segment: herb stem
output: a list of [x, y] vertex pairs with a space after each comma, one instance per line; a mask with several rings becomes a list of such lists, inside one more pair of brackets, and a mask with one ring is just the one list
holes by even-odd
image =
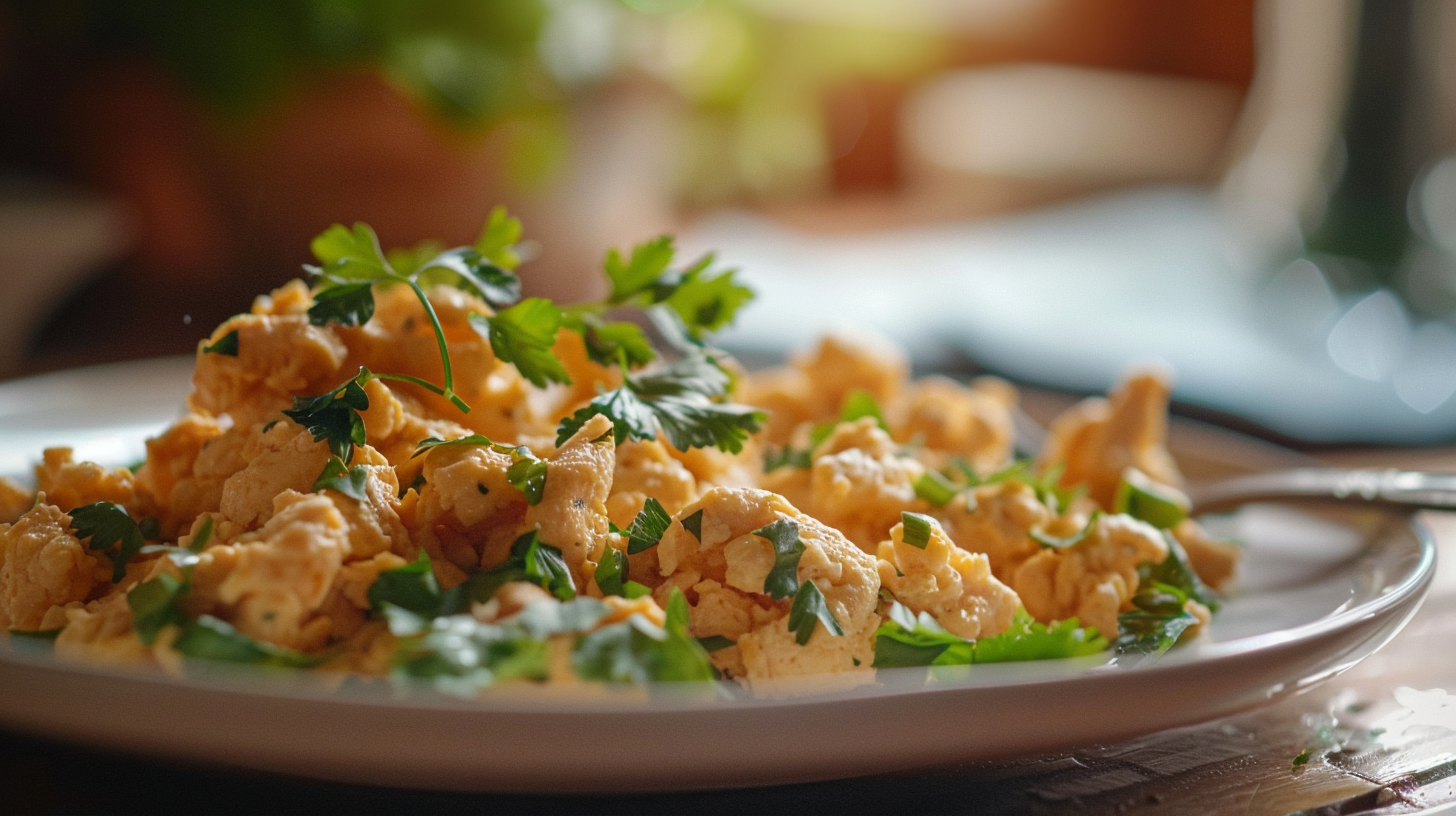
[[[427, 296], [418, 283], [411, 279], [394, 273], [400, 279], [411, 287], [425, 310], [435, 335], [440, 352], [443, 369], [444, 391], [431, 387], [431, 391], [445, 397], [464, 413], [469, 413], [470, 407], [454, 392], [452, 367], [446, 339], [440, 321]], [[400, 379], [426, 385], [423, 381], [398, 375]]]

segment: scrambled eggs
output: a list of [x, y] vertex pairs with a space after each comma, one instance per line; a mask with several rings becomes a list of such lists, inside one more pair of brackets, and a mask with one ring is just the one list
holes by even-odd
[[[710, 446], [678, 448], [668, 436], [623, 439], [607, 414], [588, 416], [563, 440], [557, 425], [630, 374], [592, 358], [581, 333], [561, 332], [550, 349], [571, 382], [532, 383], [471, 321], [499, 311], [461, 287], [437, 285], [427, 291], [432, 316], [408, 286], [377, 287], [373, 315], [357, 326], [310, 319], [318, 295], [296, 280], [264, 297], [201, 343], [185, 414], [147, 445], [147, 459], [134, 470], [73, 461], [69, 449], [48, 449], [35, 471], [35, 492], [0, 480], [0, 625], [13, 632], [53, 634], [58, 657], [95, 662], [150, 662], [177, 672], [187, 658], [241, 659], [358, 673], [473, 678], [471, 688], [507, 680], [728, 678], [752, 686], [810, 674], [835, 685], [872, 681], [876, 666], [906, 664], [887, 637], [934, 662], [991, 638], [1067, 635], [1093, 650], [1134, 642], [1151, 616], [1184, 621], [1164, 641], [1193, 637], [1209, 618], [1210, 592], [1232, 580], [1239, 552], [1178, 515], [1180, 476], [1164, 445], [1167, 383], [1153, 375], [1134, 376], [1107, 399], [1086, 400], [1057, 419], [1039, 461], [1014, 465], [1011, 416], [1016, 390], [1001, 380], [911, 379], [905, 357], [884, 344], [832, 337], [778, 369], [738, 374], [733, 399], [763, 409], [761, 428], [734, 452]], [[340, 448], [296, 417], [300, 399], [330, 393], [362, 368], [439, 383], [445, 360], [436, 349], [448, 349], [454, 392], [472, 408], [466, 414], [448, 397], [397, 379], [365, 379], [360, 429], [327, 479]], [[513, 655], [461, 669], [463, 657], [430, 650], [447, 632]], [[109, 535], [77, 508], [118, 507]], [[1187, 592], [1148, 600], [1150, 587], [1174, 583], [1183, 576]], [[541, 644], [540, 669], [521, 669], [532, 643]], [[1172, 514], [1139, 512], [1135, 492]], [[406, 584], [430, 598], [411, 607]]]

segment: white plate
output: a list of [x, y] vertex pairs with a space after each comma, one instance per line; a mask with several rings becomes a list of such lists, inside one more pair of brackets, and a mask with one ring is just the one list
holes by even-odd
[[[924, 669], [884, 671], [875, 686], [771, 700], [680, 695], [664, 689], [498, 689], [470, 701], [354, 683], [327, 689], [314, 677], [208, 669], [179, 680], [153, 671], [112, 669], [60, 663], [20, 641], [0, 645], [0, 725], [54, 737], [167, 756], [362, 783], [461, 789], [560, 791], [642, 790], [767, 784], [851, 776], [1027, 753], [1121, 738], [1224, 716], [1301, 691], [1344, 670], [1379, 648], [1415, 613], [1433, 575], [1434, 544], [1423, 528], [1402, 519], [1364, 514], [1310, 514], [1266, 505], [1248, 508], [1231, 521], [1249, 549], [1243, 589], [1216, 618], [1207, 637], [1145, 666], [1108, 666], [1101, 658], [958, 668], [931, 676]], [[186, 361], [158, 361], [98, 368], [0, 385], [0, 455], [27, 462], [58, 438], [85, 438], [90, 449], [122, 458], [139, 453], [142, 435], [173, 417], [186, 386]]]

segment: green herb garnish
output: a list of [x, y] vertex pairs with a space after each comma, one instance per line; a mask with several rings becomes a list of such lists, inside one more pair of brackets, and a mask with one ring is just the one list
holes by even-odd
[[937, 523], [930, 517], [922, 514], [905, 511], [902, 515], [902, 538], [905, 544], [921, 549], [926, 549], [932, 534], [932, 527]]
[[437, 447], [454, 446], [465, 446], [486, 447], [498, 453], [509, 455], [513, 460], [506, 473], [507, 482], [525, 494], [528, 505], [538, 505], [544, 496], [544, 488], [548, 474], [548, 462], [537, 457], [526, 447], [521, 445], [513, 446], [494, 442], [483, 435], [475, 434], [451, 440], [427, 438], [418, 444], [412, 458], [420, 456]]
[[800, 537], [797, 523], [791, 519], [780, 518], [752, 533], [769, 541], [775, 551], [775, 562], [765, 579], [764, 592], [777, 600], [792, 597], [800, 587], [796, 569], [800, 559], [806, 548]]
[[629, 541], [627, 550], [628, 554], [635, 554], [656, 546], [671, 524], [672, 519], [658, 500], [648, 497], [643, 507], [627, 530]]
[[933, 470], [927, 470], [914, 481], [913, 488], [916, 496], [926, 501], [936, 508], [942, 507], [952, 501], [965, 487], [956, 484], [945, 476]]
[[797, 450], [789, 446], [782, 447], [766, 446], [764, 450], [764, 472], [768, 473], [784, 467], [799, 469], [809, 469], [812, 465], [811, 450]]
[[682, 519], [681, 525], [701, 543], [702, 538], [701, 529], [703, 515], [703, 511], [700, 507], [700, 509]]
[[604, 415], [613, 422], [615, 442], [620, 444], [628, 439], [650, 440], [658, 437], [659, 429], [678, 450], [711, 446], [735, 453], [740, 452], [747, 437], [759, 429], [766, 417], [763, 411], [726, 401], [731, 378], [707, 352], [695, 352], [668, 366], [640, 374], [628, 374], [622, 387], [600, 394], [560, 424], [556, 444], [562, 444], [593, 416]]
[[1092, 627], [1080, 627], [1075, 617], [1049, 626], [1037, 622], [1023, 609], [1019, 608], [1009, 627], [1000, 634], [971, 641], [960, 638], [947, 632], [927, 613], [915, 614], [897, 601], [889, 607], [886, 619], [876, 633], [875, 668], [941, 665], [962, 665], [1075, 657], [1098, 653], [1108, 648], [1108, 641]]
[[637, 582], [629, 580], [629, 563], [625, 553], [608, 546], [593, 575], [598, 587], [605, 595], [612, 595], [635, 599], [651, 594], [650, 588]]
[[239, 333], [236, 329], [230, 331], [211, 344], [205, 344], [202, 348], [202, 352], [206, 354], [216, 354], [237, 357], [239, 352]]
[[1113, 508], [1114, 512], [1124, 513], [1161, 529], [1172, 529], [1187, 517], [1189, 508], [1187, 499], [1155, 483], [1139, 470], [1130, 468], [1125, 471], [1116, 491]]
[[570, 383], [571, 379], [564, 366], [552, 351], [563, 319], [562, 311], [550, 301], [542, 298], [528, 298], [491, 316], [471, 314], [469, 320], [476, 330], [488, 339], [498, 359], [513, 364], [525, 378], [538, 387], [545, 387], [549, 382]]
[[126, 597], [132, 614], [134, 630], [144, 645], [151, 646], [161, 629], [168, 625], [185, 626], [188, 620], [175, 603], [189, 590], [188, 582], [164, 574], [133, 587]]
[[340, 459], [331, 456], [313, 486], [315, 492], [327, 489], [334, 490], [361, 502], [368, 502], [367, 483], [369, 472], [365, 466], [346, 467]]
[[788, 628], [795, 633], [796, 642], [802, 646], [810, 640], [815, 629], [816, 621], [823, 624], [832, 636], [840, 636], [844, 634], [842, 627], [832, 613], [823, 594], [812, 581], [804, 581], [794, 595], [787, 621]]
[[367, 224], [356, 223], [352, 230], [337, 224], [315, 238], [310, 247], [321, 265], [307, 268], [315, 277], [313, 306], [309, 310], [310, 321], [316, 325], [362, 325], [374, 316], [374, 287], [405, 284], [413, 291], [434, 331], [443, 369], [443, 386], [411, 380], [452, 401], [462, 411], [468, 412], [469, 406], [455, 393], [453, 371], [443, 328], [424, 290], [429, 286], [446, 285], [462, 289], [498, 309], [516, 302], [520, 296], [519, 282], [513, 271], [500, 265], [500, 261], [515, 258], [501, 242], [520, 235], [519, 223], [496, 208], [475, 246], [445, 250], [403, 273], [395, 269], [382, 250], [376, 234]]
[[98, 502], [72, 509], [69, 514], [72, 520], [71, 527], [75, 532], [78, 539], [90, 538], [89, 550], [110, 550], [114, 545], [117, 549], [112, 558], [114, 566], [112, 582], [117, 583], [124, 579], [126, 564], [145, 546], [145, 537], [140, 527], [120, 505], [110, 502]]
[[873, 395], [863, 389], [854, 389], [846, 396], [837, 420], [815, 427], [810, 434], [811, 448], [816, 447], [831, 435], [835, 427], [842, 423], [856, 421], [865, 417], [872, 417], [880, 429], [888, 433], [889, 428], [879, 404]]
[[1034, 529], [1029, 531], [1030, 537], [1046, 548], [1060, 550], [1075, 546], [1088, 538], [1095, 531], [1098, 521], [1102, 515], [1101, 511], [1092, 511], [1085, 525], [1078, 531], [1066, 537], [1055, 537]]

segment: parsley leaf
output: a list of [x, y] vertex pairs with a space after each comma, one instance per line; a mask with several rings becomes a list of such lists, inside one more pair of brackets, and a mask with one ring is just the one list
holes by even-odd
[[705, 333], [715, 331], [732, 322], [738, 310], [754, 296], [752, 290], [738, 283], [732, 270], [716, 274], [709, 274], [714, 260], [712, 255], [705, 256], [681, 273], [669, 269], [675, 253], [672, 237], [662, 236], [635, 246], [626, 260], [616, 249], [609, 250], [603, 266], [610, 286], [607, 306], [633, 304], [646, 307], [660, 304], [676, 316], [689, 338], [699, 342]]
[[355, 446], [366, 444], [366, 429], [359, 413], [369, 407], [369, 400], [362, 386], [374, 375], [362, 366], [358, 374], [338, 387], [322, 395], [307, 397], [294, 396], [292, 409], [285, 409], [283, 413], [311, 433], [314, 441], [326, 441], [331, 453], [343, 463], [350, 462]]
[[545, 387], [548, 381], [569, 384], [571, 379], [562, 363], [552, 352], [562, 321], [562, 311], [550, 301], [542, 298], [528, 298], [492, 316], [472, 314], [468, 318], [473, 327], [488, 339], [495, 354], [501, 360], [513, 364], [525, 378], [538, 387]]
[[614, 682], [700, 682], [716, 680], [718, 676], [708, 659], [708, 653], [700, 643], [689, 635], [660, 628], [641, 615], [634, 614], [624, 621], [605, 626], [581, 638], [572, 654], [572, 667], [581, 679]]
[[335, 224], [313, 239], [309, 247], [322, 266], [309, 268], [317, 275], [333, 281], [375, 281], [392, 273], [381, 249], [377, 235], [369, 225], [361, 222], [355, 224], [352, 230], [340, 224]]
[[1119, 654], [1158, 656], [1176, 644], [1185, 631], [1197, 624], [1198, 619], [1186, 609], [1186, 602], [1191, 599], [1214, 611], [1219, 607], [1218, 597], [1198, 579], [1180, 545], [1170, 533], [1165, 532], [1164, 537], [1168, 544], [1169, 554], [1160, 564], [1139, 564], [1139, 586], [1132, 599], [1135, 609], [1120, 614], [1118, 618], [1121, 635], [1115, 644]]
[[634, 599], [651, 594], [650, 588], [637, 582], [629, 580], [629, 566], [626, 554], [608, 546], [593, 575], [599, 588], [605, 595], [614, 595]]
[[997, 635], [969, 641], [948, 633], [928, 613], [915, 614], [898, 602], [890, 605], [885, 621], [876, 632], [874, 667], [879, 668], [940, 665], [963, 665], [1076, 657], [1098, 653], [1108, 648], [1108, 641], [1093, 628], [1080, 626], [1075, 618], [1046, 625], [1035, 621], [1023, 608], [1018, 610], [1007, 630]]
[[714, 635], [698, 638], [698, 641], [708, 653], [712, 653], [736, 645], [736, 642], [726, 637], [719, 635]]
[[1218, 611], [1221, 601], [1219, 594], [1205, 584], [1192, 566], [1182, 545], [1172, 533], [1164, 530], [1163, 537], [1168, 549], [1168, 556], [1159, 564], [1143, 564], [1139, 566], [1140, 587], [1143, 581], [1152, 581], [1173, 586], [1188, 597], [1198, 602], [1212, 611]]
[[469, 602], [461, 591], [442, 592], [434, 573], [428, 554], [422, 550], [415, 561], [400, 567], [381, 571], [367, 590], [367, 597], [373, 609], [382, 610], [388, 605], [403, 609], [426, 620], [441, 616], [464, 611]]
[[162, 629], [169, 625], [185, 626], [188, 620], [177, 606], [176, 601], [186, 594], [190, 587], [187, 582], [164, 573], [133, 587], [127, 594], [127, 601], [131, 611], [134, 629], [138, 637], [144, 645], [151, 646]]
[[967, 665], [974, 662], [973, 643], [946, 632], [927, 612], [916, 615], [896, 601], [891, 604], [885, 619], [876, 632], [874, 668], [883, 668], [940, 665]]
[[373, 295], [373, 284], [368, 282], [342, 284], [316, 292], [314, 302], [307, 312], [311, 325], [322, 326], [332, 323], [348, 326], [359, 326], [365, 324], [374, 316], [375, 302]]
[[800, 537], [797, 523], [791, 519], [780, 518], [757, 530], [753, 534], [769, 541], [775, 551], [775, 562], [765, 579], [764, 592], [776, 599], [784, 599], [794, 595], [799, 588], [797, 568], [800, 559], [806, 548]]
[[481, 687], [509, 679], [544, 680], [549, 672], [547, 638], [566, 629], [564, 618], [594, 623], [606, 614], [606, 606], [596, 599], [582, 598], [572, 601], [571, 615], [563, 615], [552, 602], [532, 604], [514, 619], [498, 624], [481, 623], [469, 615], [459, 614], [434, 619], [411, 636], [401, 638], [394, 657], [395, 678], [431, 680], [440, 690], [471, 696]]
[[323, 470], [315, 481], [312, 489], [316, 492], [326, 489], [334, 490], [361, 502], [369, 501], [367, 490], [368, 469], [362, 465], [347, 468], [340, 459], [331, 456], [327, 461]]
[[490, 213], [480, 235], [474, 245], [474, 249], [493, 264], [508, 271], [514, 271], [521, 261], [517, 248], [523, 234], [522, 224], [519, 220], [509, 215], [504, 207], [496, 206]]
[[823, 624], [832, 636], [841, 636], [845, 633], [829, 608], [823, 594], [812, 581], [804, 581], [794, 596], [787, 622], [788, 628], [795, 633], [796, 641], [801, 646], [806, 644], [810, 640], [815, 629], [816, 621]]
[[320, 664], [325, 658], [312, 656], [255, 640], [239, 632], [228, 623], [210, 615], [203, 615], [186, 625], [173, 645], [174, 649], [185, 656], [209, 660], [291, 668], [309, 668]]
[[1173, 614], [1136, 609], [1117, 616], [1121, 633], [1114, 645], [1119, 655], [1144, 655], [1155, 657], [1162, 654], [1175, 645], [1183, 633], [1198, 621], [1193, 615], [1183, 611]]
[[736, 282], [734, 270], [708, 277], [704, 271], [713, 259], [710, 255], [678, 280], [671, 294], [662, 302], [674, 311], [684, 324], [690, 337], [698, 340], [705, 333], [716, 331], [731, 323], [739, 309], [754, 298], [754, 291]]
[[518, 261], [511, 244], [520, 235], [519, 224], [497, 208], [488, 222], [477, 247], [461, 247], [440, 252], [425, 260], [421, 254], [436, 246], [428, 242], [409, 251], [391, 253], [392, 257], [411, 268], [403, 274], [395, 269], [381, 248], [376, 234], [367, 224], [356, 223], [352, 230], [337, 224], [315, 238], [310, 246], [321, 265], [307, 268], [316, 276], [313, 305], [309, 310], [310, 321], [316, 325], [328, 324], [361, 325], [374, 316], [374, 285], [404, 284], [412, 289], [434, 331], [443, 369], [443, 386], [397, 375], [391, 377], [413, 382], [451, 400], [463, 413], [470, 409], [455, 392], [452, 365], [443, 328], [424, 288], [447, 284], [477, 296], [495, 308], [504, 307], [520, 299], [519, 279], [500, 263], [514, 264]]
[[702, 538], [701, 529], [703, 511], [700, 507], [700, 509], [682, 519], [681, 522], [682, 526], [689, 532], [701, 543]]
[[526, 446], [512, 446], [494, 442], [484, 435], [475, 434], [451, 440], [442, 440], [432, 437], [421, 440], [411, 458], [417, 457], [437, 447], [448, 446], [474, 446], [487, 447], [497, 452], [511, 456], [513, 460], [506, 473], [508, 483], [522, 491], [529, 505], [538, 505], [542, 499], [548, 472], [548, 462], [537, 457]]
[[629, 542], [627, 550], [629, 554], [639, 553], [657, 545], [671, 524], [671, 518], [657, 499], [649, 497], [645, 501], [643, 509], [636, 516], [627, 531]]
[[78, 539], [90, 538], [89, 550], [108, 550], [116, 544], [118, 550], [112, 557], [114, 565], [112, 583], [118, 583], [124, 578], [126, 565], [145, 545], [145, 538], [139, 526], [120, 505], [110, 502], [97, 502], [70, 510], [72, 527]]
[[809, 469], [812, 465], [811, 450], [796, 450], [789, 446], [780, 447], [764, 446], [764, 473], [768, 473], [783, 467], [789, 467], [799, 469]]
[[511, 581], [527, 581], [538, 584], [560, 600], [569, 600], [577, 596], [575, 581], [560, 549], [540, 541], [535, 530], [519, 536], [512, 544], [508, 558], [497, 566], [471, 575], [463, 586], [465, 596], [475, 602], [483, 602], [489, 599], [499, 587]]
[[582, 335], [588, 356], [592, 360], [602, 365], [615, 365], [628, 369], [644, 365], [656, 359], [657, 354], [642, 328], [635, 323], [624, 321], [607, 321], [590, 311], [590, 306], [569, 308], [563, 311], [562, 325]]
[[657, 282], [672, 262], [675, 251], [671, 236], [662, 236], [634, 246], [628, 259], [623, 259], [617, 248], [609, 249], [603, 265], [611, 288], [608, 298], [610, 304], [619, 305], [648, 290]]
[[979, 664], [1001, 662], [1052, 659], [1090, 655], [1106, 650], [1110, 643], [1093, 627], [1081, 627], [1077, 618], [1071, 618], [1048, 625], [1035, 621], [1023, 608], [1018, 610], [1011, 623], [1005, 631], [995, 636], [977, 639], [974, 643], [974, 662]]
[[202, 352], [208, 354], [217, 354], [236, 357], [239, 352], [239, 335], [238, 330], [234, 329], [225, 334], [213, 343], [202, 346]]
[[599, 395], [587, 405], [562, 422], [558, 430], [558, 444], [562, 444], [593, 416], [601, 414], [613, 421], [615, 439], [618, 445], [630, 438], [649, 440], [657, 438], [658, 427], [678, 450], [712, 446], [734, 453], [740, 452], [747, 437], [761, 427], [766, 415], [758, 409], [723, 401], [730, 382], [729, 377], [709, 354], [698, 353], [657, 370], [640, 375], [628, 375], [623, 387]]

